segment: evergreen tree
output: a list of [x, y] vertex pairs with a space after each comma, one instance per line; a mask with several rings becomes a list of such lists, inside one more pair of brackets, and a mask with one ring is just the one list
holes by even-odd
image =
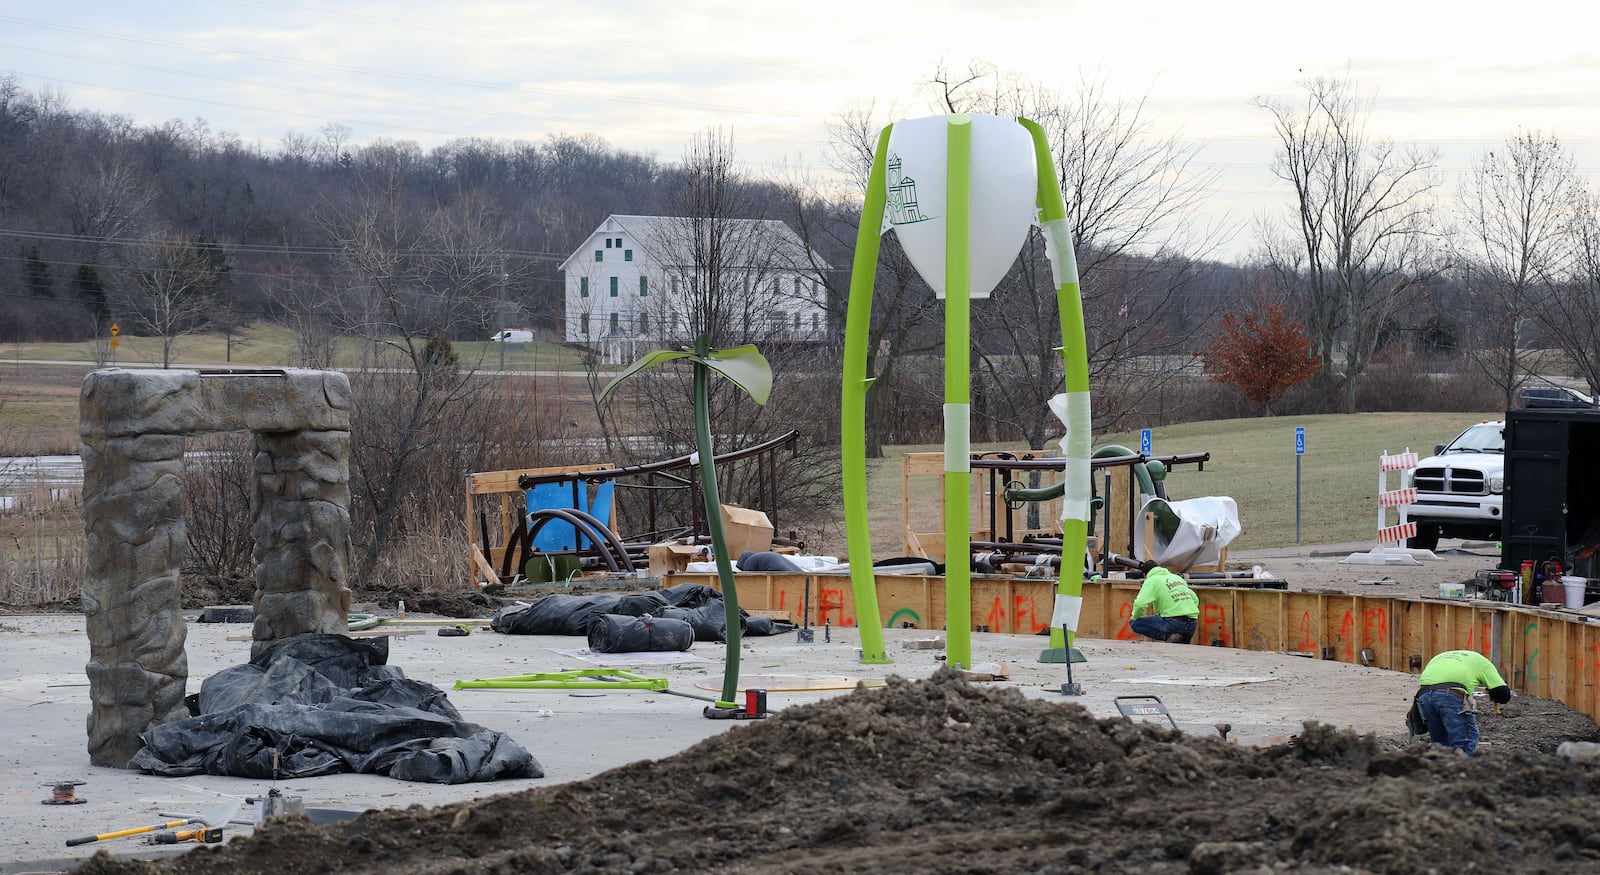
[[29, 291], [34, 297], [47, 299], [54, 298], [55, 294], [53, 281], [50, 276], [49, 266], [43, 257], [40, 247], [35, 244], [28, 248], [24, 256], [25, 283]]
[[97, 265], [90, 263], [84, 263], [77, 266], [73, 291], [76, 298], [89, 311], [97, 326], [110, 321], [111, 315], [110, 305], [104, 283]]

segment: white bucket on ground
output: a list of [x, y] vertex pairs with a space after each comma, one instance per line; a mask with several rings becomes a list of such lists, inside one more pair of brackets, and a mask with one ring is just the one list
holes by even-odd
[[1465, 596], [1465, 587], [1463, 583], [1440, 583], [1440, 598], [1447, 599], [1463, 599]]
[[1565, 591], [1565, 607], [1572, 609], [1583, 608], [1587, 578], [1575, 576], [1565, 576], [1560, 579]]

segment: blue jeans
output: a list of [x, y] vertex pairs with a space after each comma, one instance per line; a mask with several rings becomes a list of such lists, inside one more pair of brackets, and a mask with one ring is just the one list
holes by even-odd
[[1165, 641], [1170, 635], [1181, 634], [1184, 638], [1183, 643], [1189, 643], [1197, 628], [1197, 619], [1190, 617], [1163, 617], [1147, 615], [1135, 618], [1130, 623], [1131, 630], [1137, 634], [1159, 641]]
[[1474, 754], [1480, 737], [1475, 712], [1464, 710], [1465, 703], [1462, 697], [1440, 690], [1431, 690], [1422, 693], [1417, 700], [1419, 714], [1428, 727], [1430, 740], [1435, 743], [1448, 746], [1470, 755]]

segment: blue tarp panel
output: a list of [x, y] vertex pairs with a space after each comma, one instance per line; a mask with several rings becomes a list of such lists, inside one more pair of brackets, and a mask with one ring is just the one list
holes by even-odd
[[[588, 499], [587, 483], [564, 482], [539, 484], [526, 491], [525, 504], [528, 513], [546, 509], [575, 509], [587, 512], [609, 526], [614, 488], [614, 483], [609, 481], [598, 483], [592, 503]], [[551, 520], [542, 527], [534, 538], [533, 546], [541, 552], [553, 552], [578, 549], [578, 534], [573, 526], [560, 520]]]

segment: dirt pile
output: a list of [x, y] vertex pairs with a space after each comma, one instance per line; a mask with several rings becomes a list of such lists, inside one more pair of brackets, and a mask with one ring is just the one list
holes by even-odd
[[1376, 740], [1309, 724], [1293, 746], [1253, 750], [1120, 719], [1097, 720], [1075, 705], [1026, 698], [1014, 689], [980, 689], [947, 670], [922, 683], [895, 679], [887, 686], [788, 710], [765, 722], [744, 725], [666, 759], [637, 762], [586, 781], [446, 806], [373, 812], [340, 827], [316, 827], [302, 820], [273, 824], [250, 836], [155, 865], [95, 857], [79, 873], [304, 872], [378, 873], [739, 871], [766, 872], [1073, 873], [1416, 872], [1600, 870], [1600, 771], [1547, 754], [1503, 748], [1471, 759], [1422, 744], [1384, 752]]

